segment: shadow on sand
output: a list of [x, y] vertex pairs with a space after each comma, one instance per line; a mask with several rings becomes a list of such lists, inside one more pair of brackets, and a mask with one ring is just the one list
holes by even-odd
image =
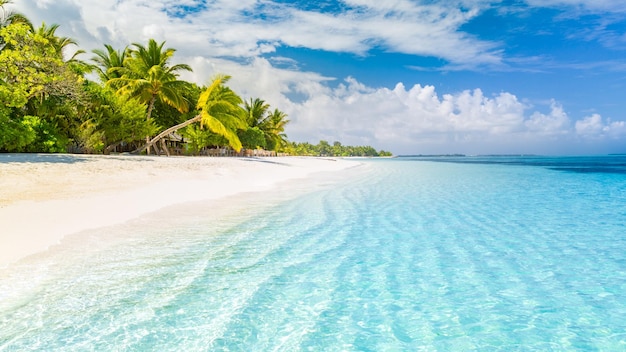
[[21, 153], [8, 153], [6, 154], [0, 154], [0, 164], [15, 163], [63, 163], [70, 164], [88, 161], [89, 159], [85, 157], [80, 155], [62, 154], [43, 154]]
[[252, 162], [257, 162], [274, 164], [279, 165], [287, 166], [291, 166], [289, 164], [271, 160], [269, 160], [266, 158], [251, 157], [247, 157], [245, 158], [241, 158], [241, 160]]

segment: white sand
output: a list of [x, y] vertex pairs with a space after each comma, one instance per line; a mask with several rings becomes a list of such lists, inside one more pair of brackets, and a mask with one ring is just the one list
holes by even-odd
[[272, 186], [288, 180], [303, 178], [312, 173], [341, 170], [355, 165], [354, 161], [313, 158], [284, 157], [276, 158], [216, 158], [121, 156], [31, 155], [14, 155], [0, 155], [0, 267], [32, 254], [44, 251], [53, 245], [59, 243], [64, 236], [86, 230], [121, 223], [171, 205], [194, 201], [217, 199], [241, 193], [269, 190]]

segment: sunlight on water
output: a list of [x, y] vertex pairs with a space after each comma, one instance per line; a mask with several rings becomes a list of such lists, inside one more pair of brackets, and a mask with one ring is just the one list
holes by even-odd
[[[66, 239], [64, 244], [45, 254], [28, 259], [0, 273], [0, 351], [27, 350], [279, 350], [283, 351], [480, 350], [599, 350], [626, 350], [626, 173], [614, 172], [578, 172], [581, 166], [546, 164], [523, 158], [472, 160], [422, 160], [402, 159], [363, 161], [366, 165], [349, 171], [350, 179], [325, 178], [285, 188], [271, 196], [248, 195], [236, 214], [223, 203], [177, 207], [119, 226], [89, 232]], [[625, 167], [622, 159], [611, 158], [611, 170]]]

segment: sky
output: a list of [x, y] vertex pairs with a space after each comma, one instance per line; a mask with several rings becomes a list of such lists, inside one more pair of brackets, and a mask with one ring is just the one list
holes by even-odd
[[534, 154], [557, 155], [626, 153], [626, 1], [614, 0], [211, 0], [13, 0], [12, 10], [23, 13], [35, 24], [60, 24], [57, 34], [75, 39], [86, 53], [79, 58], [89, 61], [92, 49], [103, 49], [106, 43], [119, 50], [132, 43], [146, 44], [151, 38], [177, 50], [172, 63], [187, 63], [195, 70], [180, 77], [206, 86], [218, 73], [233, 76], [228, 85], [245, 99], [260, 98], [288, 114], [290, 122], [285, 130], [290, 140], [299, 142], [338, 141], [345, 145], [368, 145], [398, 154]]

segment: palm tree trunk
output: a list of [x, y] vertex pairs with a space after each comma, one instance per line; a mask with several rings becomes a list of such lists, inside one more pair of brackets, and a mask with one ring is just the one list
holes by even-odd
[[123, 143], [123, 141], [121, 141], [113, 144], [111, 144], [105, 147], [103, 152], [105, 155], [109, 155], [112, 150]]
[[182, 123], [169, 128], [162, 132], [151, 140], [150, 140], [142, 147], [132, 152], [132, 154], [138, 154], [152, 146], [160, 140], [165, 137], [172, 133], [193, 123], [201, 121], [203, 115], [198, 115]]
[[[152, 110], [153, 110], [156, 99], [156, 95], [153, 95], [149, 103], [146, 116], [146, 121], [150, 121]], [[147, 155], [151, 154], [150, 153], [150, 145], [147, 144], [150, 142], [150, 135], [146, 136], [146, 145], [148, 145], [147, 149], [146, 150]]]
[[168, 157], [170, 156], [170, 153], [165, 141], [165, 139], [161, 139], [160, 142], [162, 143], [160, 143], [162, 148], [165, 152]]

